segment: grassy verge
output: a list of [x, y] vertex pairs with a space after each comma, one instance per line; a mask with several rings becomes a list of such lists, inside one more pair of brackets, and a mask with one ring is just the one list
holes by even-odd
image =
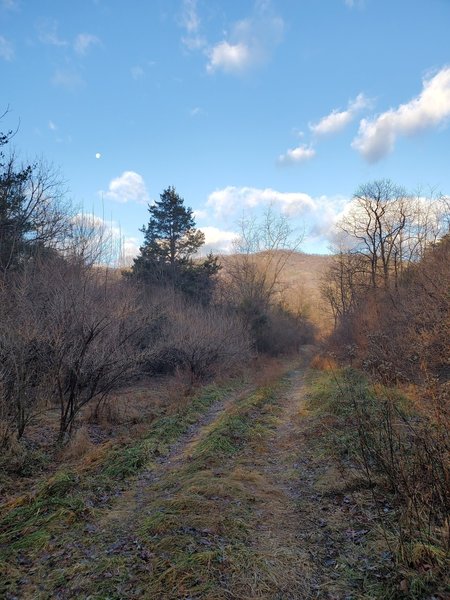
[[96, 453], [95, 460], [89, 461], [72, 470], [60, 471], [31, 493], [22, 496], [0, 507], [0, 574], [4, 583], [0, 588], [0, 594], [6, 591], [20, 572], [17, 566], [19, 558], [28, 561], [21, 556], [25, 552], [30, 555], [42, 550], [52, 537], [60, 534], [67, 527], [89, 518], [97, 506], [108, 504], [116, 491], [124, 488], [126, 480], [136, 475], [154, 458], [166, 454], [172, 444], [178, 440], [212, 405], [232, 392], [232, 385], [220, 387], [212, 385], [206, 387], [184, 408], [173, 415], [160, 418], [151, 424], [147, 433], [141, 440], [115, 447], [108, 443]]
[[386, 566], [378, 584], [372, 587], [372, 598], [444, 598], [450, 591], [446, 577], [448, 570], [448, 504], [444, 492], [448, 475], [444, 458], [445, 448], [442, 444], [436, 424], [424, 418], [414, 410], [412, 403], [397, 390], [373, 384], [360, 372], [353, 369], [336, 369], [332, 371], [312, 371], [309, 383], [309, 407], [318, 414], [325, 433], [320, 440], [322, 451], [336, 459], [348, 478], [350, 488], [365, 488], [369, 514], [370, 529], [364, 540], [385, 549], [380, 554], [392, 555], [393, 563], [389, 574]]

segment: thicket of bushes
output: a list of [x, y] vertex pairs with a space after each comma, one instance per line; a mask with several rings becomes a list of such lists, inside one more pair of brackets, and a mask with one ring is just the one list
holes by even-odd
[[410, 404], [410, 400], [396, 389], [371, 382], [360, 370], [348, 367], [343, 369], [335, 368], [319, 375], [312, 388], [311, 403], [327, 413], [327, 440], [351, 482], [351, 489], [367, 488], [375, 505], [371, 510], [372, 518], [376, 516], [385, 547], [392, 555], [395, 569], [386, 579], [384, 594], [376, 597], [394, 598], [406, 597], [410, 598], [439, 597], [445, 590], [446, 568], [448, 564], [449, 540], [448, 522], [450, 507], [448, 488], [448, 434], [443, 423], [435, 421], [430, 414], [419, 412]]
[[[338, 430], [355, 434], [356, 442], [353, 447], [363, 474], [377, 492], [384, 488], [392, 494], [399, 512], [398, 523], [387, 523], [397, 543], [399, 561], [419, 571], [428, 565], [431, 577], [442, 572], [442, 564], [450, 549], [450, 463], [450, 262], [449, 207], [447, 198], [415, 198], [408, 196], [390, 182], [374, 182], [358, 191], [355, 205], [340, 225], [346, 233], [346, 248], [337, 254], [322, 289], [335, 316], [336, 327], [327, 344], [327, 350], [342, 364], [349, 364], [363, 370], [384, 387], [372, 388], [352, 372], [345, 374], [336, 393], [341, 406], [346, 407]], [[399, 402], [395, 386], [406, 389], [406, 400]]]

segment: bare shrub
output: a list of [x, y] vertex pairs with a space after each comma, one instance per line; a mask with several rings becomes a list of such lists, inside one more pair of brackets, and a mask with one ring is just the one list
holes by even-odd
[[8, 284], [0, 286], [0, 418], [3, 423], [4, 436], [2, 442], [4, 446], [13, 431], [18, 439], [22, 437], [27, 426], [36, 414], [45, 407], [49, 399], [49, 363], [48, 332], [41, 313], [42, 305], [41, 301], [46, 292], [41, 286], [41, 281], [34, 269], [27, 269], [11, 278]]
[[150, 351], [151, 343], [149, 315], [142, 308], [133, 287], [123, 282], [108, 282], [108, 271], [80, 269], [76, 267], [74, 271], [70, 268], [51, 273], [54, 293], [51, 298], [49, 332], [49, 345], [52, 349], [52, 364], [51, 369], [54, 379], [53, 396], [60, 406], [60, 439], [70, 433], [77, 415], [82, 407], [94, 400], [98, 405], [115, 389], [128, 382], [138, 371], [142, 360]]
[[[435, 575], [442, 574], [443, 558], [450, 549], [449, 521], [450, 515], [449, 463], [448, 459], [450, 448], [448, 429], [448, 396], [433, 399], [420, 395], [412, 412], [409, 399], [394, 389], [379, 385], [371, 385], [361, 373], [351, 368], [327, 374], [325, 383], [315, 391], [315, 398], [334, 415], [333, 439], [344, 468], [365, 479], [378, 507], [379, 520], [390, 540], [395, 543], [399, 562], [415, 569], [421, 569], [425, 564], [432, 565]], [[440, 410], [436, 411], [424, 409], [431, 400], [435, 408], [447, 404], [447, 411]], [[393, 511], [384, 509], [390, 504]]]
[[76, 418], [83, 406], [92, 402], [100, 405], [111, 392], [130, 380], [139, 370], [144, 359], [156, 349], [151, 324], [153, 314], [141, 305], [137, 292], [131, 283], [118, 281], [110, 275], [108, 269], [88, 268], [78, 262], [73, 263], [57, 258], [30, 265], [13, 279], [4, 290], [7, 300], [2, 306], [4, 314], [0, 327], [0, 352], [4, 358], [0, 375], [2, 419], [14, 424], [18, 437], [22, 436], [26, 426], [37, 411], [56, 402], [60, 411], [59, 439], [64, 440], [70, 435]]
[[167, 345], [160, 351], [164, 357], [172, 357], [174, 366], [189, 372], [190, 383], [210, 378], [221, 371], [230, 371], [249, 359], [250, 353], [250, 346], [248, 334], [242, 320], [237, 316], [217, 307], [204, 308], [199, 306], [185, 304], [173, 307], [171, 312], [167, 335]]

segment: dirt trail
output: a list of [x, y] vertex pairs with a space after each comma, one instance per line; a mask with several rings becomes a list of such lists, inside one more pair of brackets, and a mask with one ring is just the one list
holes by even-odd
[[166, 478], [186, 461], [199, 443], [207, 434], [219, 417], [237, 401], [251, 392], [252, 386], [248, 385], [238, 391], [228, 394], [226, 398], [215, 403], [194, 423], [188, 429], [177, 442], [172, 445], [167, 454], [159, 457], [143, 471], [139, 475], [131, 488], [122, 494], [115, 504], [113, 510], [106, 513], [98, 524], [99, 529], [106, 527], [110, 530], [114, 530], [113, 520], [117, 522], [115, 532], [116, 537], [118, 531], [125, 531], [127, 536], [133, 531], [132, 526], [133, 517], [140, 516], [145, 509], [154, 485], [160, 483], [162, 478]]
[[72, 530], [64, 540], [50, 546], [45, 557], [35, 564], [18, 598], [49, 599], [81, 598], [119, 600], [142, 598], [168, 600], [272, 599], [280, 600], [356, 598], [336, 574], [336, 559], [345, 548], [345, 537], [340, 534], [351, 526], [347, 498], [337, 489], [339, 476], [327, 462], [317, 457], [310, 438], [314, 423], [306, 408], [304, 377], [308, 359], [305, 355], [274, 394], [255, 391], [247, 387], [214, 404], [172, 447], [166, 457], [159, 457], [142, 472], [111, 506], [102, 508], [89, 523]]

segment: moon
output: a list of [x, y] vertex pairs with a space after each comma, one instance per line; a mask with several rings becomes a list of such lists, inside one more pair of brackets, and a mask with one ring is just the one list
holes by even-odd
[[101, 153], [99, 152], [98, 152], [95, 154], [95, 158], [98, 159], [102, 158], [101, 157]]

